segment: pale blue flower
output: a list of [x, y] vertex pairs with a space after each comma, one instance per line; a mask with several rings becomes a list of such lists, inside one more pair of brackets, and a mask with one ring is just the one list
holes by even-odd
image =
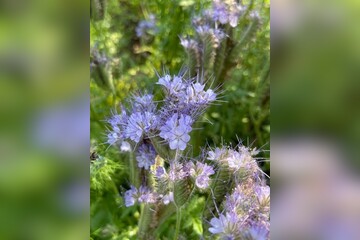
[[130, 139], [137, 143], [139, 142], [142, 137], [144, 133], [150, 133], [151, 130], [155, 130], [156, 129], [157, 119], [156, 115], [151, 112], [146, 112], [142, 113], [140, 112], [136, 112], [132, 114], [131, 114], [129, 118], [128, 123], [125, 130], [125, 136]]
[[144, 186], [140, 186], [139, 191], [139, 197], [138, 199], [139, 203], [155, 203], [157, 199], [157, 197], [156, 193], [152, 192], [148, 187]]
[[134, 96], [133, 103], [133, 111], [140, 112], [154, 112], [156, 108], [156, 106], [154, 102], [153, 101], [153, 95], [151, 94], [144, 94], [146, 95], [138, 96]]
[[186, 146], [190, 139], [190, 135], [189, 134], [192, 130], [191, 126], [193, 122], [193, 121], [190, 116], [186, 115], [183, 114], [179, 115], [175, 113], [166, 121], [165, 125], [160, 128], [160, 137], [168, 141], [170, 148], [170, 149], [174, 150], [178, 149], [179, 150], [185, 150]]
[[131, 186], [131, 188], [125, 192], [124, 198], [125, 202], [125, 206], [128, 207], [133, 205], [137, 202], [138, 196], [138, 190], [133, 186]]
[[219, 218], [213, 217], [210, 222], [211, 228], [210, 226], [209, 231], [213, 234], [219, 234], [224, 239], [235, 239], [235, 236], [239, 234], [239, 228], [240, 228], [239, 224], [240, 224], [236, 215], [237, 214], [229, 213], [224, 214], [220, 214]]
[[197, 162], [196, 165], [192, 164], [190, 171], [191, 176], [195, 178], [195, 182], [196, 186], [202, 189], [209, 187], [210, 179], [210, 177], [209, 176], [215, 173], [213, 168], [210, 166], [206, 164], [199, 162]]
[[155, 163], [156, 152], [154, 148], [151, 144], [147, 144], [143, 143], [138, 148], [136, 154], [136, 158], [138, 165], [139, 168], [143, 168], [147, 170]]

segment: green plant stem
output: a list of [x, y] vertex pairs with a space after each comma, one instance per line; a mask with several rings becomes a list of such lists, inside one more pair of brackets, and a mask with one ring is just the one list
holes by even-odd
[[176, 213], [176, 227], [175, 231], [174, 240], [177, 240], [178, 238], [180, 228], [181, 220], [181, 208], [177, 208]]
[[140, 186], [139, 172], [139, 168], [137, 166], [135, 162], [134, 155], [134, 154], [132, 151], [129, 155], [129, 160], [130, 176], [130, 180], [131, 184], [132, 184], [137, 188], [141, 187]]

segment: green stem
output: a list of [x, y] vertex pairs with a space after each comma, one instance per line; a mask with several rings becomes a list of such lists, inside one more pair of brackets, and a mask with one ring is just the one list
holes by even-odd
[[131, 184], [132, 184], [137, 188], [141, 187], [140, 186], [139, 169], [136, 164], [135, 161], [134, 157], [134, 153], [132, 151], [129, 155], [129, 160], [130, 176], [130, 180]]
[[181, 220], [181, 208], [177, 208], [176, 213], [176, 227], [175, 231], [174, 240], [177, 240], [178, 238], [180, 228]]

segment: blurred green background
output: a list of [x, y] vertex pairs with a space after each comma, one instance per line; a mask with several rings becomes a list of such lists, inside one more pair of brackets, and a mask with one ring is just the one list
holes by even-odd
[[[194, 35], [191, 23], [191, 17], [212, 6], [210, 1], [175, 0], [167, 1], [154, 1], [92, 0], [91, 5], [90, 36], [90, 55], [91, 75], [90, 90], [91, 132], [90, 130], [92, 160], [90, 176], [91, 184], [91, 238], [96, 239], [136, 239], [137, 223], [139, 219], [139, 206], [125, 208], [121, 196], [129, 186], [126, 162], [127, 154], [121, 153], [115, 146], [109, 147], [106, 143], [107, 125], [105, 121], [133, 92], [145, 91], [159, 93], [160, 89], [155, 83], [157, 79], [155, 71], [161, 72], [164, 67], [175, 75], [187, 61], [187, 56], [180, 42], [179, 36]], [[269, 79], [270, 63], [270, 44], [269, 1], [244, 1], [244, 5], [250, 4], [260, 17], [260, 22], [251, 36], [243, 40], [233, 61], [234, 63], [230, 70], [223, 76], [221, 102], [209, 108], [197, 125], [201, 129], [192, 132], [191, 143], [195, 155], [200, 152], [200, 147], [211, 146], [219, 146], [223, 143], [235, 146], [239, 141], [262, 150], [260, 157], [269, 159], [270, 113], [270, 83]], [[202, 232], [201, 214], [204, 203], [204, 197], [194, 199], [183, 216], [184, 222], [181, 230], [193, 239], [198, 239]], [[136, 35], [136, 28], [141, 20], [149, 20], [151, 15], [155, 16], [156, 30], [148, 32], [140, 37]], [[172, 234], [172, 229], [175, 225], [175, 218], [171, 218], [158, 230], [163, 239]], [[236, 42], [241, 40], [249, 23], [245, 21], [237, 27]], [[263, 170], [269, 174], [269, 163], [261, 162]]]

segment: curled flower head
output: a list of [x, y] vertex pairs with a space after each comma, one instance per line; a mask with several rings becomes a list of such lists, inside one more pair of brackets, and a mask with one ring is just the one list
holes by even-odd
[[185, 115], [181, 114], [180, 116], [176, 113], [166, 121], [165, 125], [160, 128], [160, 137], [168, 141], [171, 150], [185, 150], [186, 146], [190, 139], [190, 137], [189, 133], [192, 129], [191, 126], [193, 122], [193, 121], [190, 116]]
[[151, 144], [148, 144], [142, 143], [137, 150], [136, 155], [136, 159], [138, 163], [138, 167], [141, 168], [143, 167], [144, 169], [149, 170], [150, 166], [154, 164], [155, 162], [156, 152], [154, 148]]

